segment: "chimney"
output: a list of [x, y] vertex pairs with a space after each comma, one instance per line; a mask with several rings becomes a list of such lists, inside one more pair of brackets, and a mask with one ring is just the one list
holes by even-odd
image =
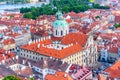
[[5, 60], [2, 60], [2, 63], [5, 64]]
[[73, 43], [71, 43], [71, 46], [73, 46]]
[[44, 36], [43, 40], [47, 39], [45, 38]]
[[14, 61], [14, 56], [13, 59]]
[[44, 64], [47, 65], [47, 61], [45, 60], [44, 59]]
[[64, 61], [62, 61], [62, 64], [64, 64]]
[[28, 61], [28, 66], [31, 67], [31, 63], [29, 62]]
[[35, 43], [35, 40], [32, 42]]
[[30, 41], [29, 40], [28, 45], [30, 45]]
[[41, 41], [43, 41], [43, 38], [41, 38]]
[[52, 56], [50, 56], [50, 59], [52, 59]]
[[40, 43], [40, 39], [39, 37], [39, 41]]
[[7, 52], [10, 54], [10, 51]]
[[107, 46], [107, 50], [111, 49], [109, 48], [111, 47]]
[[4, 52], [7, 54], [7, 51]]
[[23, 59], [23, 64], [25, 64], [25, 61]]
[[44, 47], [44, 44], [42, 44], [42, 47]]
[[40, 48], [40, 44], [38, 44], [38, 48]]
[[16, 57], [17, 61], [18, 59], [18, 54]]
[[66, 72], [64, 75], [64, 78], [68, 77], [67, 76]]

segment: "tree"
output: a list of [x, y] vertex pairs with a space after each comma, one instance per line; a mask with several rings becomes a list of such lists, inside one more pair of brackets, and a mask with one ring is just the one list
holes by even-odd
[[100, 18], [100, 16], [96, 16], [95, 18], [98, 19], [96, 18]]
[[34, 78], [30, 78], [30, 80], [34, 80]]
[[7, 76], [2, 80], [20, 80], [20, 78], [18, 78], [12, 75], [8, 76]]
[[120, 23], [116, 23], [114, 24], [115, 28], [116, 28], [120, 27]]
[[32, 13], [30, 12], [28, 13], [26, 13], [22, 16], [25, 18], [27, 18], [32, 19], [33, 17]]
[[92, 8], [99, 9], [109, 9], [109, 6], [101, 6], [98, 4], [96, 4], [92, 7], [91, 7], [88, 5], [89, 1], [90, 0], [53, 0], [50, 4], [46, 5], [43, 4], [41, 7], [37, 7], [36, 9], [36, 7], [26, 8], [21, 8], [20, 11], [21, 13], [25, 13], [24, 16], [26, 18], [30, 18], [35, 19], [40, 15], [45, 15], [43, 14], [50, 15], [54, 15], [58, 9], [62, 11], [63, 12], [67, 12], [65, 13], [72, 11], [77, 12], [75, 13], [83, 12], [87, 10]]

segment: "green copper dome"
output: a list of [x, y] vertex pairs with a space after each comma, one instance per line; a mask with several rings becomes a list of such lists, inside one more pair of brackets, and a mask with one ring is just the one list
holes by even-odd
[[66, 19], [65, 21], [62, 14], [59, 10], [56, 14], [56, 21], [53, 23], [53, 27], [68, 27], [69, 25], [66, 21]]
[[70, 25], [64, 20], [56, 20], [53, 24], [54, 27], [68, 27]]

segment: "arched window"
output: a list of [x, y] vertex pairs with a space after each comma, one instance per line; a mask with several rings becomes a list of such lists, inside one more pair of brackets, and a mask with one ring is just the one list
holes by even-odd
[[56, 36], [57, 34], [57, 29], [56, 31]]
[[63, 31], [61, 31], [61, 35], [63, 35]]
[[66, 33], [67, 35], [67, 31], [66, 29]]

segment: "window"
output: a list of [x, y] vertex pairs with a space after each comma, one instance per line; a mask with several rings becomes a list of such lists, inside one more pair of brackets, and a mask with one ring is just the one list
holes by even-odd
[[67, 31], [66, 29], [66, 33], [67, 35]]
[[61, 31], [61, 35], [63, 35], [63, 31]]
[[57, 34], [57, 29], [56, 31], [56, 36]]

